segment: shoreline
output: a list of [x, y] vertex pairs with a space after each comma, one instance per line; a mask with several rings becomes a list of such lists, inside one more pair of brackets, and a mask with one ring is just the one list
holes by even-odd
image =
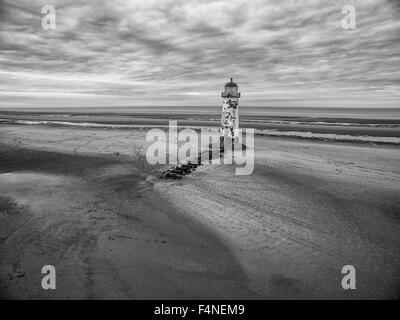
[[[288, 138], [313, 141], [322, 141], [346, 143], [387, 145], [400, 146], [400, 129], [373, 128], [336, 127], [324, 126], [321, 128], [314, 128], [310, 126], [300, 128], [295, 126], [283, 127], [278, 125], [274, 125], [268, 130], [269, 126], [259, 124], [252, 127], [243, 127], [242, 130], [258, 128], [260, 129], [255, 129], [254, 136], [266, 136], [280, 138]], [[28, 120], [6, 120], [0, 119], [0, 127], [15, 126], [28, 126], [63, 127], [67, 128], [74, 127], [81, 129], [90, 128], [96, 129], [125, 130], [141, 130], [157, 128], [168, 128], [168, 120], [161, 120], [155, 125], [152, 120], [148, 119], [143, 122], [140, 121], [129, 124], [117, 122], [113, 123], [108, 122], [102, 123], [81, 121], [71, 122], [47, 120], [34, 121]], [[187, 128], [196, 130], [216, 128], [216, 123], [213, 127], [210, 122], [192, 121], [181, 121], [177, 128]]]

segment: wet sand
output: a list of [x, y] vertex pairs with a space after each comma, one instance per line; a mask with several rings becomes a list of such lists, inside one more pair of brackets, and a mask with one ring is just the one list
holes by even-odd
[[[400, 179], [400, 150], [396, 148], [348, 144], [312, 142], [266, 138], [255, 138], [255, 172], [248, 176], [235, 176], [233, 167], [214, 166], [200, 169], [182, 184], [172, 182], [167, 185], [157, 185], [196, 219], [220, 236], [231, 250], [248, 276], [250, 285], [254, 292], [275, 299], [397, 299], [400, 292]], [[357, 289], [348, 291], [341, 289], [341, 268], [346, 265], [354, 265], [357, 272]]]
[[[364, 298], [373, 299], [398, 298], [400, 290], [400, 199], [400, 151], [398, 147], [317, 142], [259, 137], [255, 139], [255, 172], [249, 176], [234, 176], [234, 166], [205, 165], [180, 181], [168, 181], [156, 179], [160, 168], [149, 166], [143, 156], [145, 130], [114, 130], [1, 125], [0, 132], [0, 295], [4, 298], [75, 299], [97, 298], [148, 299], [206, 298], [227, 299], [355, 299]], [[55, 265], [57, 272], [57, 289], [52, 291], [41, 290], [41, 267], [46, 264]], [[341, 266], [353, 264], [357, 271], [357, 290], [345, 291], [341, 288]]]
[[[70, 130], [69, 136], [62, 130], [43, 128], [34, 128], [8, 127], [6, 131], [1, 127], [2, 143], [0, 147], [0, 271], [0, 293], [2, 298], [25, 299], [139, 299], [260, 298], [248, 290], [245, 275], [229, 251], [219, 239], [193, 220], [189, 220], [180, 208], [167, 200], [154, 189], [154, 177], [143, 166], [142, 159], [128, 148], [114, 143], [123, 136], [128, 137], [132, 132], [118, 132], [87, 130]], [[46, 264], [55, 265], [57, 273], [57, 290], [47, 292], [41, 288], [41, 267]], [[102, 136], [95, 140], [107, 150], [106, 144], [111, 144], [108, 152], [98, 153], [97, 146], [91, 149], [89, 141], [96, 136]], [[115, 150], [126, 151], [119, 155]], [[43, 129], [48, 135], [43, 135]]]

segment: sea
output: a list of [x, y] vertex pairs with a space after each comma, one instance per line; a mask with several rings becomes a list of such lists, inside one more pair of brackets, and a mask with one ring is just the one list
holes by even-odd
[[[239, 105], [240, 128], [255, 129], [255, 135], [326, 141], [400, 145], [400, 108], [356, 108], [339, 108], [327, 107], [323, 108], [309, 107], [255, 107]], [[142, 107], [117, 106], [113, 107], [35, 108], [0, 108], [0, 125], [39, 125], [90, 128], [118, 129], [123, 130], [136, 128], [167, 127], [171, 121], [176, 120], [178, 127], [185, 127], [206, 128], [219, 126], [222, 106], [166, 106]]]

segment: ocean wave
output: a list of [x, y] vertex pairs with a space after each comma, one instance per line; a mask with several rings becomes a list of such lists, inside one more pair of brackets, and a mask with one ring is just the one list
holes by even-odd
[[117, 128], [126, 129], [133, 128], [150, 127], [147, 125], [140, 125], [118, 124], [107, 124], [91, 122], [70, 122], [62, 121], [40, 120], [28, 120], [6, 119], [0, 119], [0, 123], [18, 124], [27, 125], [44, 125], [67, 126], [83, 127], [94, 128], [110, 128], [119, 129]]
[[316, 121], [305, 121], [283, 120], [260, 120], [246, 119], [242, 121], [245, 122], [254, 123], [277, 124], [299, 125], [334, 126], [349, 126], [366, 127], [389, 128], [396, 128], [400, 127], [400, 124], [394, 123], [367, 123], [345, 122], [338, 122]]
[[288, 131], [279, 131], [275, 129], [269, 130], [255, 130], [256, 135], [276, 137], [287, 137], [292, 138], [312, 140], [327, 141], [345, 142], [356, 143], [366, 143], [383, 144], [400, 145], [400, 137], [390, 137], [368, 136], [347, 135], [335, 134], [325, 134], [308, 132]]
[[[147, 124], [143, 125], [135, 124], [113, 124], [90, 122], [71, 122], [63, 121], [41, 120], [30, 120], [8, 119], [0, 119], [0, 123], [7, 124], [32, 125], [40, 125], [63, 126], [71, 126], [85, 128], [97, 128], [120, 129], [157, 128], [169, 128], [169, 125], [163, 125], [159, 124], [155, 125]], [[204, 128], [209, 129], [216, 127], [208, 127], [202, 126], [188, 125], [184, 126], [178, 125], [179, 128], [193, 128], [200, 129]]]

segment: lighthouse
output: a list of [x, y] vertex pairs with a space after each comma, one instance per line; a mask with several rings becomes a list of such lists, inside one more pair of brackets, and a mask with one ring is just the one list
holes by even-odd
[[223, 143], [225, 137], [229, 137], [229, 136], [233, 139], [238, 137], [239, 125], [238, 100], [240, 97], [240, 92], [238, 92], [238, 86], [231, 77], [230, 82], [226, 83], [224, 90], [221, 94], [223, 101], [221, 120], [221, 136], [220, 141]]

